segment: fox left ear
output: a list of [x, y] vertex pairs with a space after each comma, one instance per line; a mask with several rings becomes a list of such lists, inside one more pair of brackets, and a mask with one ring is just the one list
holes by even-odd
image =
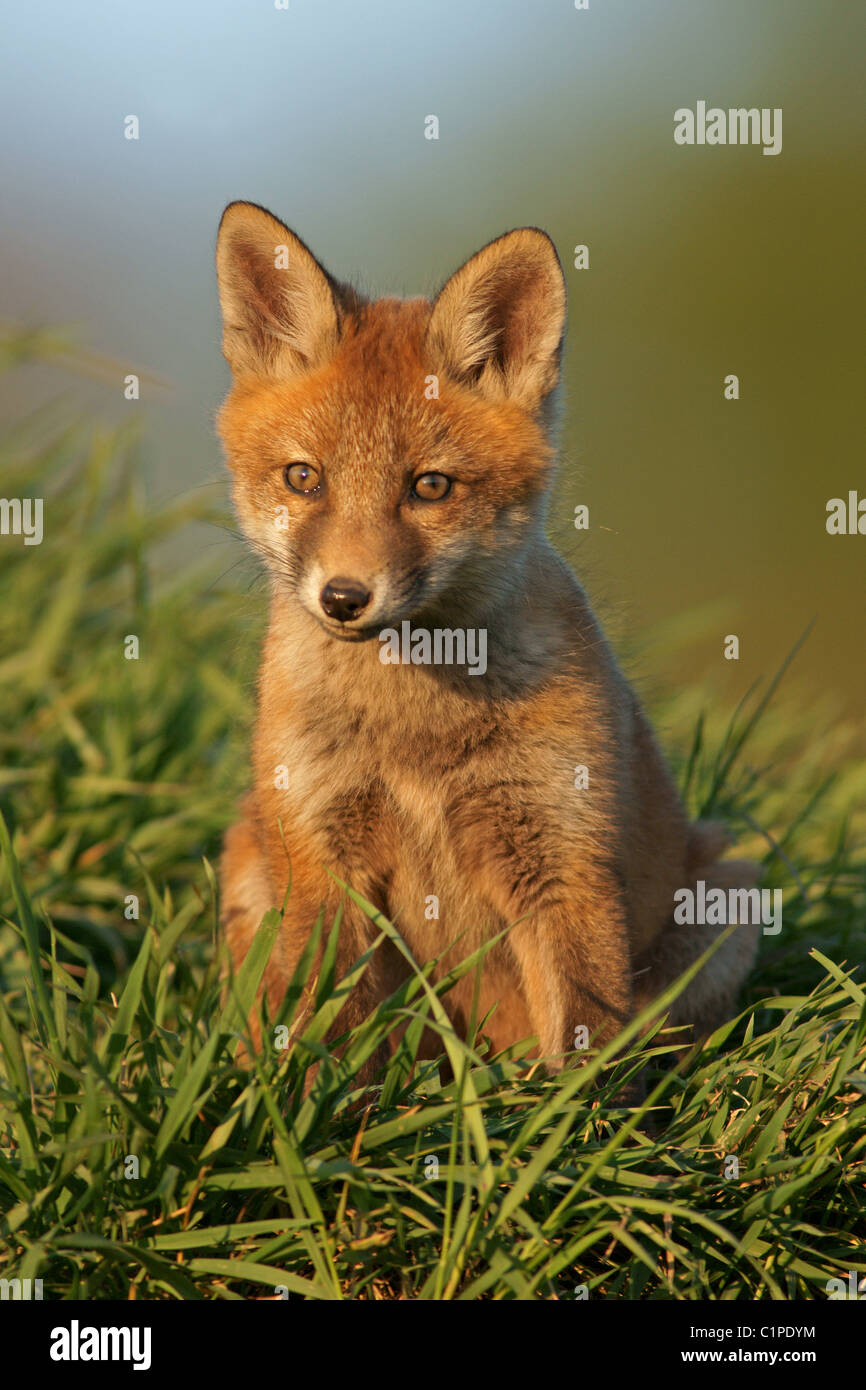
[[217, 277], [223, 320], [223, 352], [235, 376], [283, 377], [309, 370], [325, 360], [335, 347], [338, 335], [337, 285], [301, 240], [267, 210], [243, 201], [229, 204], [222, 217], [217, 240]]
[[473, 256], [448, 280], [434, 302], [427, 333], [427, 344], [450, 374], [492, 400], [510, 398], [529, 411], [535, 411], [557, 383], [566, 309], [565, 282], [552, 239], [536, 228], [523, 228], [502, 235]]

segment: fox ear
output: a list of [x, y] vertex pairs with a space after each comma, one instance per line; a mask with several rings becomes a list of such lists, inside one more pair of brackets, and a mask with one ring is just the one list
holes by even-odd
[[299, 238], [267, 211], [251, 203], [234, 202], [225, 209], [217, 238], [217, 277], [223, 320], [223, 353], [235, 376], [246, 375], [281, 377], [307, 370], [325, 360], [335, 347], [338, 334], [338, 315], [332, 280]]
[[490, 243], [470, 259], [448, 281], [435, 299], [427, 332], [427, 344], [449, 373], [492, 399], [510, 398], [532, 412], [557, 384], [566, 305], [565, 283], [557, 254], [550, 237], [536, 228], [515, 229]]

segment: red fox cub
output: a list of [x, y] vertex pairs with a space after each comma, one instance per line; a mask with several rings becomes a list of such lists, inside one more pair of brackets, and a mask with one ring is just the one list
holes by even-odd
[[[234, 380], [219, 417], [240, 525], [270, 573], [270, 621], [260, 672], [252, 790], [225, 843], [221, 872], [224, 928], [237, 968], [265, 912], [289, 899], [263, 983], [274, 1015], [323, 904], [329, 924], [342, 894], [329, 869], [392, 920], [419, 963], [441, 954], [442, 972], [513, 923], [485, 959], [477, 1014], [497, 1051], [535, 1034], [538, 1055], [560, 1066], [581, 1027], [603, 1044], [715, 939], [719, 926], [677, 925], [674, 894], [697, 883], [746, 887], [754, 881], [753, 865], [715, 861], [727, 842], [715, 825], [690, 824], [642, 708], [620, 671], [579, 583], [545, 538], [545, 513], [554, 470], [553, 415], [566, 308], [564, 277], [551, 239], [532, 227], [509, 232], [479, 250], [450, 278], [434, 300], [367, 299], [330, 276], [300, 239], [266, 210], [238, 201], [223, 213], [216, 252], [225, 352]], [[758, 926], [737, 929], [677, 1001], [671, 1018], [705, 1032], [728, 1017], [756, 952]], [[409, 967], [393, 945], [385, 941], [340, 1015], [337, 1036], [398, 987]], [[337, 964], [342, 974], [379, 935], [368, 917], [345, 902]], [[475, 981], [471, 971], [443, 1000], [456, 1028], [467, 1028]]]

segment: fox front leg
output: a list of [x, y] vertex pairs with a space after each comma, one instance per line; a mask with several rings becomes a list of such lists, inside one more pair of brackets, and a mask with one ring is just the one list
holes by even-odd
[[562, 886], [561, 894], [532, 906], [525, 903], [523, 920], [517, 921], [508, 938], [520, 971], [521, 981], [533, 1027], [539, 1038], [539, 1054], [557, 1069], [563, 1064], [563, 1055], [589, 1043], [603, 1047], [626, 1025], [632, 1014], [631, 972], [622, 892], [615, 875], [597, 871], [587, 880]]
[[482, 809], [478, 799], [463, 807], [454, 822], [459, 855], [486, 899], [505, 921], [515, 923], [506, 942], [542, 1056], [561, 1066], [563, 1055], [584, 1044], [579, 1029], [586, 1029], [589, 1041], [602, 1046], [614, 1037], [632, 1017], [631, 965], [627, 931], [624, 878], [616, 863], [599, 862], [597, 849], [566, 829], [552, 825], [540, 806], [513, 800], [501, 786]]

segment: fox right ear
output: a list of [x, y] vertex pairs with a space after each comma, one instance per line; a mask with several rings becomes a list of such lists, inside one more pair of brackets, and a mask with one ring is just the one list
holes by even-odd
[[447, 282], [433, 303], [426, 339], [437, 360], [458, 380], [492, 400], [510, 398], [530, 411], [536, 411], [557, 384], [566, 308], [565, 281], [552, 239], [536, 228], [520, 228], [499, 237], [469, 259]]
[[284, 377], [308, 370], [327, 359], [335, 347], [338, 335], [338, 313], [331, 279], [300, 239], [266, 210], [246, 202], [234, 202], [227, 207], [220, 223], [216, 252], [218, 287], [223, 319], [223, 353], [235, 376]]

